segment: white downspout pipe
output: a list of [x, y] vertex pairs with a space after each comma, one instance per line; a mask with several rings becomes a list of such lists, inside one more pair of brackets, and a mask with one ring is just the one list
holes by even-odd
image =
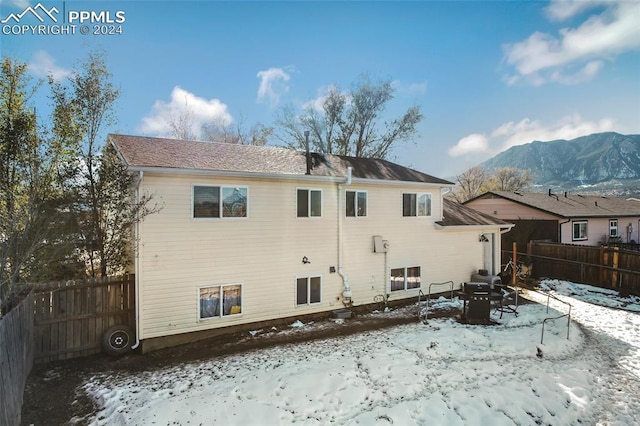
[[346, 306], [351, 304], [352, 293], [348, 278], [343, 268], [343, 234], [342, 230], [343, 210], [343, 187], [351, 185], [352, 181], [352, 167], [347, 167], [347, 176], [345, 182], [338, 185], [338, 273], [342, 279], [344, 288], [343, 293], [343, 302]]
[[[134, 284], [135, 288], [135, 306], [134, 310], [135, 316], [135, 328], [136, 340], [131, 349], [135, 349], [140, 345], [139, 332], [140, 328], [139, 323], [139, 283], [140, 279], [139, 264], [139, 240], [138, 242], [139, 234], [139, 221], [136, 221], [134, 228], [134, 262], [135, 280]], [[135, 200], [137, 204], [139, 201], [139, 189], [144, 176], [144, 171], [139, 171], [139, 176], [135, 191]]]

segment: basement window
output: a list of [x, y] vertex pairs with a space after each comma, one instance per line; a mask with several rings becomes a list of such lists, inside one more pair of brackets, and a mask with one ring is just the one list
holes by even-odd
[[572, 241], [583, 241], [588, 239], [588, 226], [587, 228], [588, 222], [586, 221], [576, 221], [572, 223]]
[[297, 278], [296, 283], [296, 306], [307, 305], [321, 302], [321, 277], [317, 276], [318, 277], [309, 277]]
[[199, 288], [199, 304], [198, 315], [200, 320], [204, 319], [217, 318], [242, 314], [242, 284], [231, 284], [229, 285], [221, 285], [202, 287]]
[[391, 291], [410, 290], [420, 288], [421, 276], [421, 269], [418, 265], [417, 267], [407, 267], [391, 269]]

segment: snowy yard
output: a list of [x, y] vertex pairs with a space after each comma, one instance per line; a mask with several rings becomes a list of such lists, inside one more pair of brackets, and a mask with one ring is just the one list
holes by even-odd
[[[545, 326], [544, 345], [540, 344], [542, 320], [567, 313], [567, 306], [553, 300], [548, 314], [546, 308], [547, 296], [525, 291], [526, 297], [541, 303], [520, 305], [518, 315], [491, 316], [501, 324], [490, 326], [461, 324], [450, 318], [412, 324], [349, 336], [265, 349], [130, 376], [100, 375], [92, 377], [83, 387], [103, 408], [90, 423], [94, 425], [193, 425], [206, 424], [235, 425], [323, 424], [400, 425], [565, 425], [584, 424], [628, 425], [640, 423], [640, 302], [637, 298], [619, 298], [616, 292], [549, 279], [541, 285], [572, 305], [572, 320], [567, 341], [567, 317], [551, 321]], [[459, 303], [443, 300], [436, 302], [436, 308]], [[296, 326], [322, 327], [321, 323]], [[256, 338], [269, 338], [256, 332]], [[341, 326], [350, 327], [346, 320]]]

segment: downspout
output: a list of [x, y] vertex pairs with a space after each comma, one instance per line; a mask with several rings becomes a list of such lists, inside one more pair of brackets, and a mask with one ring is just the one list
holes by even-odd
[[343, 245], [342, 220], [343, 205], [342, 207], [343, 199], [343, 187], [351, 185], [352, 181], [352, 167], [347, 167], [347, 176], [345, 182], [338, 184], [338, 273], [342, 279], [344, 288], [343, 293], [343, 304], [348, 307], [352, 302], [352, 293], [347, 275], [345, 273], [343, 267]]
[[564, 222], [559, 222], [558, 229], [558, 243], [562, 243], [562, 225], [567, 223], [571, 222], [571, 219], [568, 219]]
[[[140, 345], [139, 332], [139, 282], [140, 278], [139, 267], [139, 243], [138, 239], [139, 235], [139, 221], [136, 221], [134, 229], [134, 262], [135, 280], [134, 284], [135, 288], [135, 305], [134, 309], [135, 315], [135, 328], [136, 340], [131, 349], [135, 349]], [[144, 171], [139, 171], [139, 175], [135, 191], [135, 199], [137, 204], [139, 201], [139, 189], [144, 176]]]

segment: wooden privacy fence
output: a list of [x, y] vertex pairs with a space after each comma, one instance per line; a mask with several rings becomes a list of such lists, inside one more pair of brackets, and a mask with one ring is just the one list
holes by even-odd
[[0, 426], [11, 426], [20, 424], [22, 402], [25, 385], [34, 361], [33, 341], [34, 323], [32, 307], [33, 303], [33, 292], [30, 292], [24, 300], [0, 319]]
[[129, 275], [124, 277], [77, 282], [72, 281], [55, 283], [39, 284], [34, 286], [34, 321], [35, 325], [34, 338], [35, 346], [34, 350], [36, 363], [87, 356], [101, 351], [103, 334], [112, 325], [128, 325], [135, 329], [135, 276]]
[[617, 247], [568, 245], [569, 244], [530, 242], [527, 248], [527, 253], [518, 255], [530, 256], [534, 263], [534, 273], [536, 277], [544, 277], [560, 279], [602, 287], [640, 295], [640, 252], [629, 250], [621, 250]]

